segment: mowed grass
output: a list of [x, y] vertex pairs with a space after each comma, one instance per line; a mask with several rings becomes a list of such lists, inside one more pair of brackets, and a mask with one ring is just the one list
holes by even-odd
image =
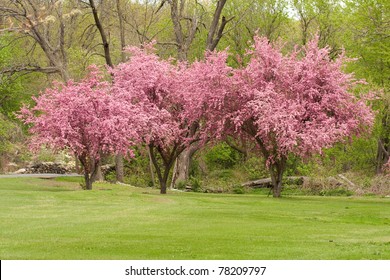
[[50, 180], [23, 178], [0, 179], [0, 259], [390, 259], [390, 198], [322, 197], [286, 197], [279, 199], [258, 195], [237, 195], [170, 192], [166, 195], [160, 195], [157, 190], [137, 188], [111, 184], [95, 184], [93, 191], [80, 190], [78, 179], [71, 178]]

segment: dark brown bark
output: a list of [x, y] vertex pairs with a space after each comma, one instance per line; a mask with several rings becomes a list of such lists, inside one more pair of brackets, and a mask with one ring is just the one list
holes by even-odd
[[[174, 163], [176, 159], [185, 148], [176, 144], [170, 151], [164, 150], [161, 147], [150, 144], [149, 146], [150, 154], [153, 164], [157, 174], [160, 185], [160, 194], [166, 194], [167, 189], [167, 185], [169, 174]], [[157, 153], [161, 156], [162, 164], [160, 165], [155, 154]]]
[[86, 190], [92, 190], [92, 181], [88, 172], [84, 171], [85, 187]]
[[[96, 171], [98, 166], [99, 166], [100, 160], [94, 160], [88, 159], [88, 158], [84, 153], [82, 156], [81, 154], [78, 158], [83, 167], [84, 171], [85, 189], [88, 190], [92, 190], [92, 185], [94, 181], [93, 179], [96, 175]], [[91, 164], [93, 161], [93, 165]]]
[[273, 188], [273, 197], [277, 198], [281, 197], [282, 185], [282, 180], [286, 165], [286, 159], [282, 158], [273, 164], [269, 167]]
[[248, 157], [248, 153], [247, 148], [245, 144], [245, 142], [244, 141], [242, 145], [238, 144], [233, 140], [229, 137], [227, 137], [225, 141], [229, 146], [230, 147], [241, 154], [243, 157], [243, 159], [245, 162]]
[[[92, 11], [94, 18], [95, 24], [100, 34], [102, 43], [104, 50], [104, 56], [107, 66], [114, 67], [111, 57], [110, 46], [105, 31], [98, 14], [96, 6], [93, 0], [89, 0]], [[122, 50], [121, 57], [122, 61], [125, 61], [125, 53], [122, 51], [125, 46], [125, 37], [123, 21], [123, 16], [120, 3], [120, 0], [116, 0], [116, 6], [119, 19], [120, 29], [120, 34], [121, 46]], [[115, 157], [116, 176], [116, 180], [120, 182], [124, 182], [124, 167], [123, 156], [118, 153]], [[101, 174], [101, 169], [99, 164], [98, 168], [98, 172], [100, 169], [100, 173], [97, 175]]]

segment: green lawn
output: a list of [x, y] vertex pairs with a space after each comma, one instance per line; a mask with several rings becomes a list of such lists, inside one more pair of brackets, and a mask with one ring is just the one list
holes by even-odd
[[136, 188], [111, 184], [96, 184], [93, 191], [82, 191], [74, 178], [50, 180], [24, 178], [20, 179], [0, 179], [0, 259], [390, 259], [390, 198], [316, 197], [291, 196], [279, 199], [253, 194], [234, 195], [172, 192], [162, 197], [156, 190]]

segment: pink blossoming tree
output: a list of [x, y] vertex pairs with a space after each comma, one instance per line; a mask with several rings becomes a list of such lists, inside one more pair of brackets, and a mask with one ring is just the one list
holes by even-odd
[[[112, 153], [120, 152], [127, 155], [132, 156], [132, 152], [129, 148], [138, 137], [134, 123], [139, 123], [132, 120], [130, 116], [137, 116], [136, 108], [113, 98], [110, 92], [110, 84], [104, 81], [102, 74], [97, 67], [91, 66], [89, 76], [79, 82], [70, 81], [66, 84], [55, 83], [53, 88], [49, 88], [34, 100], [36, 104], [33, 108], [23, 107], [19, 116], [26, 124], [30, 125], [30, 131], [33, 135], [31, 147], [36, 148], [46, 145], [56, 150], [68, 149], [77, 156], [83, 166], [86, 189], [92, 189], [93, 172], [96, 168], [102, 155]], [[92, 163], [96, 166], [91, 167]]]
[[169, 60], [165, 60], [161, 59], [154, 53], [153, 44], [148, 44], [142, 48], [130, 47], [126, 50], [132, 55], [127, 62], [118, 65], [112, 70], [113, 80], [113, 96], [122, 102], [139, 108], [139, 119], [142, 123], [137, 131], [143, 143], [147, 145], [150, 151], [152, 162], [155, 168], [160, 184], [160, 192], [165, 195], [166, 191], [168, 178], [175, 160], [178, 156], [192, 140], [189, 136], [190, 132], [190, 125], [187, 121], [183, 113], [184, 109], [183, 104], [183, 100], [184, 96], [180, 94], [181, 66], [176, 66]]
[[373, 116], [370, 110], [363, 101], [356, 98], [351, 94], [351, 90], [359, 81], [354, 80], [352, 75], [343, 73], [342, 66], [345, 59], [341, 56], [333, 62], [329, 57], [329, 52], [327, 48], [319, 49], [316, 40], [310, 42], [307, 46], [288, 55], [283, 55], [281, 50], [270, 45], [267, 39], [255, 37], [253, 48], [248, 52], [249, 61], [245, 68], [236, 71], [232, 84], [232, 90], [236, 104], [230, 114], [230, 120], [237, 132], [248, 135], [254, 139], [259, 149], [264, 157], [272, 179], [274, 197], [281, 197], [282, 177], [285, 170], [288, 156], [294, 154], [300, 157], [307, 157], [315, 153], [321, 153], [322, 149], [329, 147], [338, 142], [367, 130], [372, 124]]
[[131, 47], [127, 49], [131, 55], [130, 60], [115, 67], [112, 71], [114, 79], [113, 91], [116, 98], [136, 106], [142, 111], [143, 121], [147, 124], [137, 132], [145, 144], [149, 147], [151, 156], [160, 184], [161, 193], [166, 193], [167, 183], [170, 172], [176, 159], [187, 147], [196, 142], [199, 146], [222, 130], [219, 122], [209, 123], [210, 117], [216, 115], [210, 113], [222, 108], [222, 98], [226, 93], [226, 86], [228, 82], [228, 77], [232, 69], [226, 66], [227, 53], [209, 53], [204, 60], [190, 64], [180, 63], [176, 65], [170, 60], [163, 60], [153, 53], [153, 43], [142, 48]]

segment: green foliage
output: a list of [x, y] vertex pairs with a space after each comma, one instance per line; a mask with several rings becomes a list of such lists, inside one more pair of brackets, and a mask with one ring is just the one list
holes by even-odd
[[191, 187], [192, 191], [196, 192], [200, 192], [201, 190], [201, 182], [199, 178], [194, 177], [190, 177], [189, 182], [189, 183]]
[[185, 180], [178, 180], [176, 183], [176, 188], [180, 190], [184, 190], [185, 189], [187, 184]]
[[246, 192], [246, 191], [245, 187], [244, 187], [240, 185], [235, 185], [237, 186], [233, 186], [233, 193], [238, 194], [245, 194]]
[[309, 176], [312, 172], [312, 165], [309, 163], [302, 162], [304, 161], [298, 157], [294, 155], [291, 155], [288, 157], [286, 170], [285, 172], [285, 176]]
[[261, 159], [263, 158], [256, 156], [258, 157], [251, 157], [244, 162], [242, 166], [243, 170], [247, 175], [248, 176], [248, 180], [254, 180], [262, 178], [265, 178], [269, 176], [269, 174], [265, 167], [264, 159]]
[[116, 181], [116, 172], [114, 171], [110, 171], [106, 173], [104, 177], [105, 177], [104, 179], [109, 182], [115, 183]]
[[0, 114], [0, 154], [4, 153], [10, 150], [12, 143], [13, 137], [13, 133], [16, 127], [13, 123], [5, 118]]
[[226, 169], [231, 168], [236, 164], [238, 163], [240, 157], [237, 151], [236, 151], [230, 147], [230, 146], [223, 142], [216, 145], [211, 148], [208, 151], [205, 155], [206, 163], [209, 169], [215, 169], [219, 168]]
[[149, 166], [149, 160], [146, 149], [143, 147], [136, 147], [134, 151], [135, 157], [129, 160], [125, 160], [125, 177], [124, 179], [125, 183], [139, 187], [153, 186], [154, 185], [152, 181]]
[[[34, 87], [30, 83], [40, 75], [33, 74], [29, 77], [21, 75], [5, 72], [4, 74], [0, 73], [0, 112], [11, 119], [15, 119], [14, 113], [19, 110], [21, 104], [30, 102], [31, 94]], [[3, 32], [0, 37], [0, 69], [11, 69], [14, 63], [19, 59], [22, 54], [23, 46], [19, 45], [12, 45], [12, 42], [16, 39], [11, 35]]]
[[343, 173], [349, 171], [360, 171], [365, 172], [368, 174], [373, 173], [375, 169], [376, 159], [376, 151], [377, 145], [376, 141], [373, 137], [367, 138], [360, 138], [354, 137], [351, 143], [342, 143], [335, 145], [335, 146], [324, 151], [323, 155], [316, 158], [311, 162], [313, 164], [313, 170], [317, 173], [325, 173], [333, 175], [334, 174]]

